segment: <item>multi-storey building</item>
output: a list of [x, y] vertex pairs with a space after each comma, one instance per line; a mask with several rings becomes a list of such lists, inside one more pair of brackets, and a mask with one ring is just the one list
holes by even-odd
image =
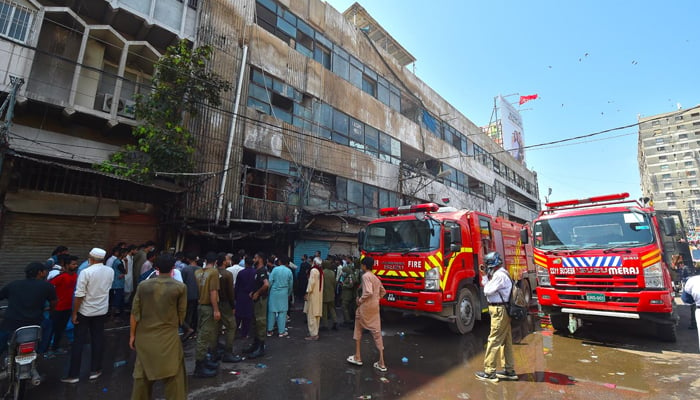
[[[537, 176], [483, 134], [478, 127], [409, 70], [408, 65], [416, 60], [357, 3], [342, 13], [320, 0], [239, 0], [230, 2], [209, 2], [203, 5], [201, 24], [210, 30], [199, 39], [218, 48], [217, 55], [231, 60], [218, 64], [226, 76], [244, 76], [233, 149], [242, 170], [233, 172], [233, 181], [224, 185], [242, 188], [232, 196], [224, 193], [226, 223], [241, 236], [266, 220], [288, 234], [283, 242], [293, 247], [296, 258], [305, 252], [355, 253], [355, 233], [368, 220], [377, 216], [377, 209], [401, 204], [430, 201], [487, 212], [529, 222], [538, 208]], [[198, 199], [202, 218], [213, 214], [214, 191], [208, 200], [205, 194]], [[223, 134], [217, 142], [226, 142]], [[254, 233], [265, 234], [264, 228]]]
[[[59, 244], [75, 247], [157, 235], [171, 247], [195, 250], [240, 248], [293, 253], [296, 260], [304, 253], [356, 253], [356, 232], [383, 207], [429, 201], [487, 212], [520, 221], [531, 221], [538, 208], [537, 176], [484, 134], [475, 124], [409, 70], [415, 59], [357, 3], [342, 13], [321, 0], [212, 0], [204, 2], [175, 0], [92, 0], [74, 1], [0, 0], [0, 7], [13, 11], [0, 21], [0, 60], [1, 92], [11, 93], [10, 75], [24, 79], [9, 136], [10, 148], [3, 167], [0, 191], [5, 196], [0, 263], [17, 263], [18, 257]], [[132, 140], [133, 95], [147, 90], [154, 63], [168, 45], [182, 38], [214, 48], [211, 69], [235, 84], [218, 108], [203, 104], [199, 117], [189, 122], [197, 141], [196, 170], [187, 186], [177, 188], [159, 180], [142, 186], [91, 170], [90, 166]], [[32, 236], [42, 239], [26, 249], [21, 248]], [[21, 226], [37, 227], [22, 234]]]
[[681, 211], [686, 225], [691, 228], [700, 227], [700, 187], [698, 183], [698, 168], [700, 164], [700, 107], [694, 107], [689, 109], [639, 118], [638, 157], [643, 196], [651, 198], [657, 208]]
[[104, 161], [121, 145], [132, 142], [130, 132], [135, 123], [133, 108], [135, 94], [148, 90], [155, 62], [169, 45], [183, 38], [195, 39], [198, 1], [158, 0], [0, 0], [0, 103], [14, 93], [16, 98], [12, 123], [5, 138], [9, 147], [4, 149], [0, 183], [2, 210], [0, 221], [0, 284], [23, 275], [23, 267], [30, 261], [46, 259], [57, 245], [67, 245], [73, 254], [84, 258], [92, 246], [110, 247], [121, 240], [136, 243], [157, 238], [160, 224], [174, 214], [163, 206], [183, 189], [161, 184], [140, 185], [97, 172], [91, 165]]

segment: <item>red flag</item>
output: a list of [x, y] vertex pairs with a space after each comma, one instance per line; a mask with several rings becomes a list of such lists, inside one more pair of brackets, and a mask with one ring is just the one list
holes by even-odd
[[519, 104], [522, 105], [531, 100], [537, 99], [538, 98], [538, 94], [534, 94], [532, 95], [520, 96]]

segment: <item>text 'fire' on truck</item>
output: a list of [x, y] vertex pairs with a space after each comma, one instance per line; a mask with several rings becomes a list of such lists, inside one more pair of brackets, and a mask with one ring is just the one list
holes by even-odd
[[586, 320], [608, 320], [612, 318], [634, 320], [645, 320], [654, 324], [655, 334], [664, 341], [675, 341], [677, 318], [673, 311], [673, 286], [668, 266], [672, 255], [682, 254], [690, 261], [687, 243], [679, 239], [686, 234], [679, 213], [655, 210], [643, 199], [644, 204], [628, 199], [628, 192], [582, 199], [547, 203], [546, 207], [532, 223], [532, 235], [538, 284], [537, 295], [542, 311], [550, 315], [552, 325], [557, 330], [569, 329], [572, 333]]
[[497, 250], [503, 257], [505, 266], [516, 281], [520, 280], [529, 302], [536, 281], [531, 246], [521, 242], [521, 231], [524, 225], [475, 211], [459, 210], [453, 207], [440, 207], [434, 203], [380, 209], [381, 217], [369, 223], [367, 227], [360, 231], [358, 239], [362, 256], [372, 256], [375, 261], [373, 271], [385, 287], [387, 294], [381, 301], [382, 310], [386, 316], [398, 316], [405, 312], [432, 317], [447, 322], [454, 332], [463, 334], [471, 331], [476, 320], [480, 320], [488, 305], [483, 294], [478, 267], [487, 253]]

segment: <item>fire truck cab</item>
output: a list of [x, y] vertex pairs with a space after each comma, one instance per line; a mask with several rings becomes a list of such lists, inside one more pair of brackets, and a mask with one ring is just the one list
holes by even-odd
[[626, 200], [629, 194], [623, 193], [549, 203], [532, 224], [532, 235], [538, 283], [537, 296], [542, 311], [549, 314], [554, 329], [575, 331], [583, 320], [603, 320], [612, 318], [632, 320], [644, 320], [655, 324], [656, 333], [662, 340], [675, 341], [677, 317], [673, 311], [673, 289], [668, 262], [670, 255], [679, 252], [680, 233], [684, 235], [682, 221], [670, 218], [663, 213], [636, 201]]
[[433, 203], [380, 209], [380, 218], [371, 222], [359, 233], [358, 240], [362, 257], [371, 256], [374, 260], [373, 272], [382, 282], [388, 294], [381, 300], [382, 311], [398, 313], [408, 312], [431, 317], [448, 322], [451, 329], [455, 332], [463, 334], [471, 331], [476, 320], [480, 320], [487, 306], [480, 282], [479, 266], [488, 252], [497, 251], [503, 256], [505, 266], [515, 280], [522, 280], [522, 286], [529, 298], [535, 283], [534, 265], [530, 246], [521, 242], [520, 232], [524, 225], [479, 212], [439, 206]]

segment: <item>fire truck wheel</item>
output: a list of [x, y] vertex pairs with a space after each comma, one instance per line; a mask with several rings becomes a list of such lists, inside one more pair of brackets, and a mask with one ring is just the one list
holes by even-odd
[[676, 324], [665, 324], [657, 323], [656, 328], [657, 337], [661, 340], [667, 342], [677, 342], [676, 329]]
[[448, 325], [453, 332], [461, 334], [465, 334], [472, 331], [476, 318], [476, 314], [478, 311], [473, 293], [467, 288], [462, 288], [459, 293], [455, 311], [455, 322]]

